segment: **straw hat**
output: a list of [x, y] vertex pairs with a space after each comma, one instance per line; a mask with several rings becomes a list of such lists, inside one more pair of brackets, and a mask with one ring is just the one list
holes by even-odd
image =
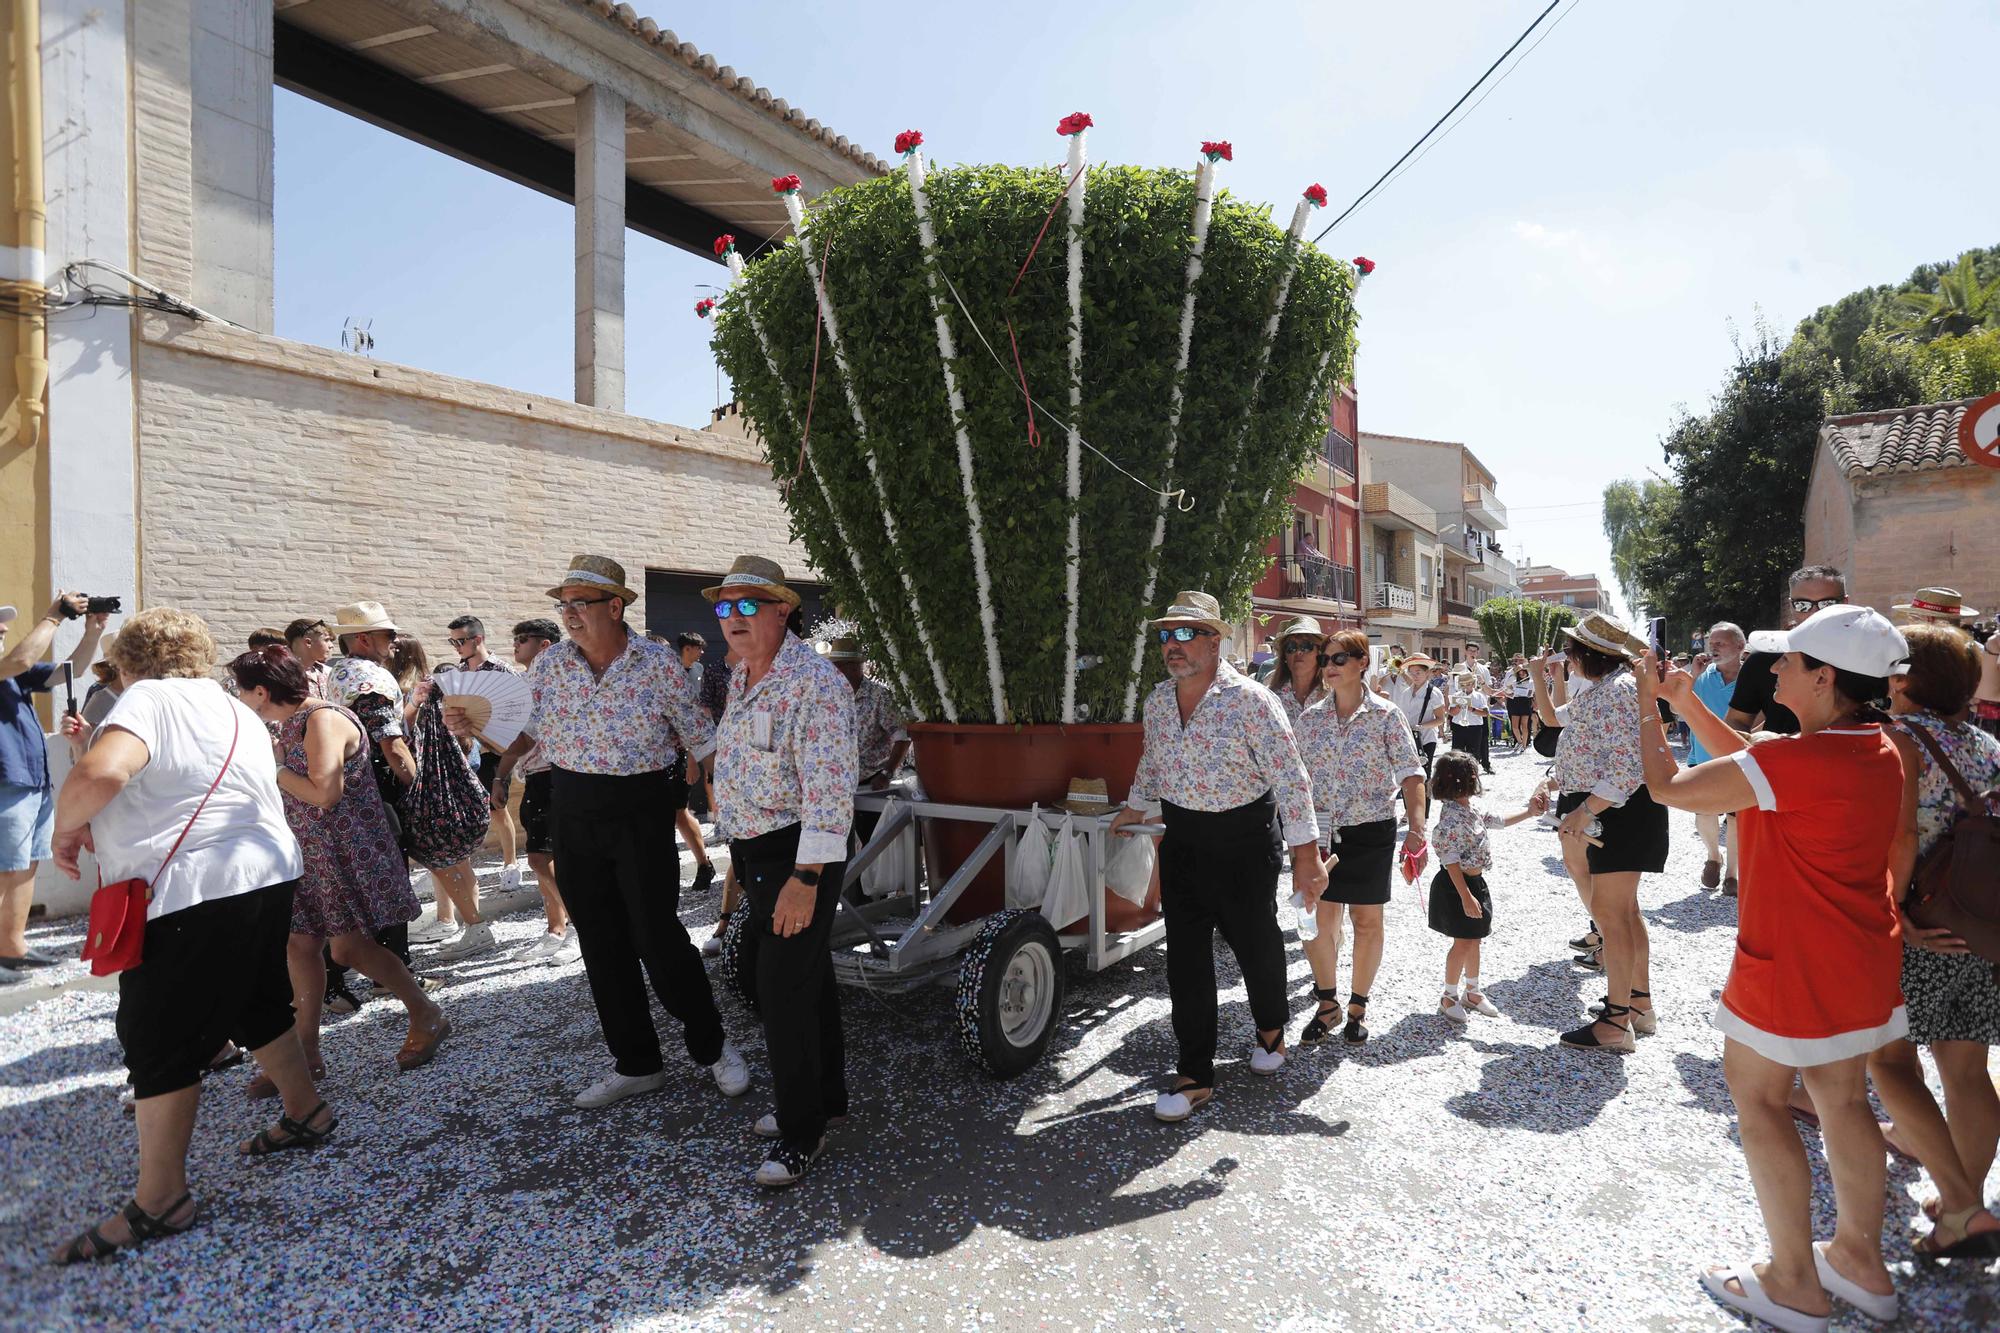
[[626, 585], [626, 574], [622, 565], [607, 557], [588, 554], [578, 554], [572, 557], [569, 568], [556, 587], [550, 588], [546, 595], [553, 599], [561, 599], [563, 587], [584, 586], [600, 589], [622, 599], [629, 605], [639, 599], [639, 594]]
[[1563, 635], [1573, 641], [1602, 652], [1622, 657], [1636, 658], [1650, 649], [1650, 644], [1634, 634], [1622, 622], [1600, 612], [1592, 612], [1584, 617], [1577, 625], [1562, 627]]
[[801, 605], [801, 596], [787, 585], [782, 567], [773, 561], [756, 555], [744, 555], [736, 558], [721, 584], [701, 590], [702, 595], [713, 603], [731, 596], [763, 592], [795, 608]]
[[831, 662], [858, 662], [864, 660], [864, 655], [856, 639], [841, 635], [818, 645], [821, 655]]
[[1426, 654], [1420, 652], [1402, 658], [1400, 664], [1403, 669], [1415, 665], [1433, 667], [1440, 665], [1437, 661]]
[[332, 630], [336, 637], [375, 631], [400, 632], [381, 603], [374, 601], [357, 601], [340, 607], [335, 614]]
[[1920, 588], [1909, 602], [1895, 604], [1892, 609], [1897, 617], [1911, 621], [1956, 624], [1963, 620], [1976, 619], [1979, 613], [1976, 609], [1964, 606], [1958, 590], [1939, 587]]
[[1066, 798], [1062, 803], [1062, 808], [1070, 813], [1094, 816], [1114, 813], [1118, 806], [1110, 800], [1106, 780], [1091, 778], [1075, 778], [1070, 781]]
[[1154, 626], [1162, 626], [1189, 623], [1207, 627], [1226, 637], [1230, 633], [1229, 625], [1223, 620], [1219, 604], [1214, 597], [1199, 591], [1184, 591], [1177, 593], [1163, 615], [1149, 622]]
[[1296, 637], [1307, 637], [1319, 640], [1323, 643], [1329, 635], [1316, 618], [1301, 615], [1282, 628], [1279, 632], [1272, 636], [1271, 642], [1282, 645], [1286, 639]]

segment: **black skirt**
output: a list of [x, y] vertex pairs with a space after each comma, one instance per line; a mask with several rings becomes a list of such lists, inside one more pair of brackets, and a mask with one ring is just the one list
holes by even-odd
[[1324, 900], [1352, 905], [1378, 905], [1390, 902], [1396, 847], [1396, 820], [1392, 817], [1363, 824], [1341, 827], [1329, 850], [1339, 859], [1330, 872]]
[[1598, 817], [1602, 826], [1601, 847], [1586, 847], [1588, 865], [1592, 875], [1631, 872], [1658, 873], [1664, 870], [1669, 848], [1669, 822], [1666, 808], [1653, 800], [1643, 784], [1620, 806], [1603, 811]]
[[1506, 704], [1506, 712], [1509, 717], [1531, 717], [1535, 710], [1533, 697], [1516, 697], [1508, 697]]
[[1446, 869], [1440, 866], [1431, 883], [1428, 907], [1428, 922], [1431, 930], [1455, 939], [1485, 939], [1491, 932], [1492, 900], [1483, 875], [1475, 874], [1465, 876], [1467, 886], [1482, 911], [1482, 916], [1474, 918], [1465, 914], [1458, 891]]

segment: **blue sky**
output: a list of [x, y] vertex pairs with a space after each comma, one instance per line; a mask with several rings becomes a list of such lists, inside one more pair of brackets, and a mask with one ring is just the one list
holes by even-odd
[[[1610, 577], [1596, 502], [1605, 482], [1662, 466], [1658, 442], [1680, 404], [1704, 403], [1730, 358], [1730, 330], [1763, 318], [1783, 331], [1824, 301], [2000, 237], [1991, 76], [1971, 54], [2000, 48], [2000, 12], [1987, 0], [1938, 0], [1888, 6], [1839, 0], [1719, 0], [1666, 4], [1564, 0], [1545, 39], [1463, 124], [1323, 243], [1342, 258], [1365, 253], [1381, 265], [1364, 287], [1358, 380], [1362, 429], [1465, 441], [1496, 474], [1513, 515], [1509, 552]], [[1070, 109], [1091, 112], [1094, 159], [1191, 166], [1200, 139], [1231, 139], [1226, 188], [1287, 211], [1305, 184], [1324, 183], [1336, 214], [1435, 119], [1546, 3], [1090, 4], [1044, 7], [793, 2], [673, 8], [645, 0], [637, 8], [887, 159], [897, 130], [920, 128], [936, 161], [1059, 161], [1054, 121]], [[277, 94], [277, 332], [334, 345], [346, 316], [372, 319], [378, 357], [567, 398], [572, 390], [571, 209], [282, 91]], [[691, 307], [721, 268], [634, 234], [628, 238], [628, 408], [642, 415], [698, 426], [717, 397], [715, 366]]]

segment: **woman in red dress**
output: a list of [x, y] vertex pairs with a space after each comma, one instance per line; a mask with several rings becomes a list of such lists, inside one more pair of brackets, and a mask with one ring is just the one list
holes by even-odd
[[[1791, 631], [1759, 636], [1753, 647], [1778, 652], [1776, 698], [1800, 717], [1799, 736], [1746, 738], [1728, 729], [1694, 697], [1689, 676], [1676, 670], [1663, 691], [1714, 760], [1679, 772], [1659, 722], [1660, 675], [1650, 653], [1638, 672], [1644, 733], [1641, 746], [1648, 789], [1665, 805], [1698, 813], [1741, 813], [1743, 869], [1736, 956], [1712, 1023], [1724, 1033], [1724, 1073], [1738, 1110], [1739, 1134], [1772, 1247], [1771, 1261], [1710, 1270], [1702, 1284], [1717, 1300], [1792, 1333], [1824, 1331], [1835, 1295], [1878, 1319], [1895, 1318], [1897, 1296], [1880, 1252], [1886, 1170], [1881, 1140], [1867, 1097], [1868, 1054], [1904, 1036], [1908, 1023], [1900, 989], [1901, 939], [1892, 892], [1908, 880], [1915, 858], [1916, 771], [1872, 704], [1887, 693], [1886, 678], [1908, 657], [1905, 641], [1888, 621], [1867, 607], [1843, 605], [1821, 609]], [[1834, 1238], [1822, 1247], [1812, 1243], [1810, 1167], [1787, 1104], [1796, 1071], [1817, 1106], [1839, 1211]]]

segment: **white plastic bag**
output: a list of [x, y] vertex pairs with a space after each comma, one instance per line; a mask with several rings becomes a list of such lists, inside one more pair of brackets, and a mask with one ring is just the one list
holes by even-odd
[[1149, 891], [1156, 859], [1155, 839], [1148, 835], [1135, 834], [1122, 838], [1112, 837], [1114, 850], [1106, 865], [1105, 880], [1107, 889], [1135, 906], [1143, 906]]
[[1016, 844], [1011, 862], [1008, 867], [1005, 897], [1007, 907], [1017, 909], [1038, 909], [1044, 900], [1051, 872], [1055, 846], [1050, 828], [1041, 819], [1038, 805], [1032, 807], [1026, 826]]
[[[900, 881], [898, 873], [902, 859], [902, 848], [893, 845], [885, 848], [863, 871], [860, 879], [861, 891], [870, 900], [891, 896], [904, 891], [906, 887]], [[882, 810], [882, 820], [886, 821], [897, 807], [892, 799]]]
[[1089, 910], [1089, 891], [1083, 838], [1073, 831], [1073, 817], [1066, 817], [1056, 837], [1054, 856], [1046, 893], [1040, 905], [1041, 915], [1060, 933], [1087, 918]]

